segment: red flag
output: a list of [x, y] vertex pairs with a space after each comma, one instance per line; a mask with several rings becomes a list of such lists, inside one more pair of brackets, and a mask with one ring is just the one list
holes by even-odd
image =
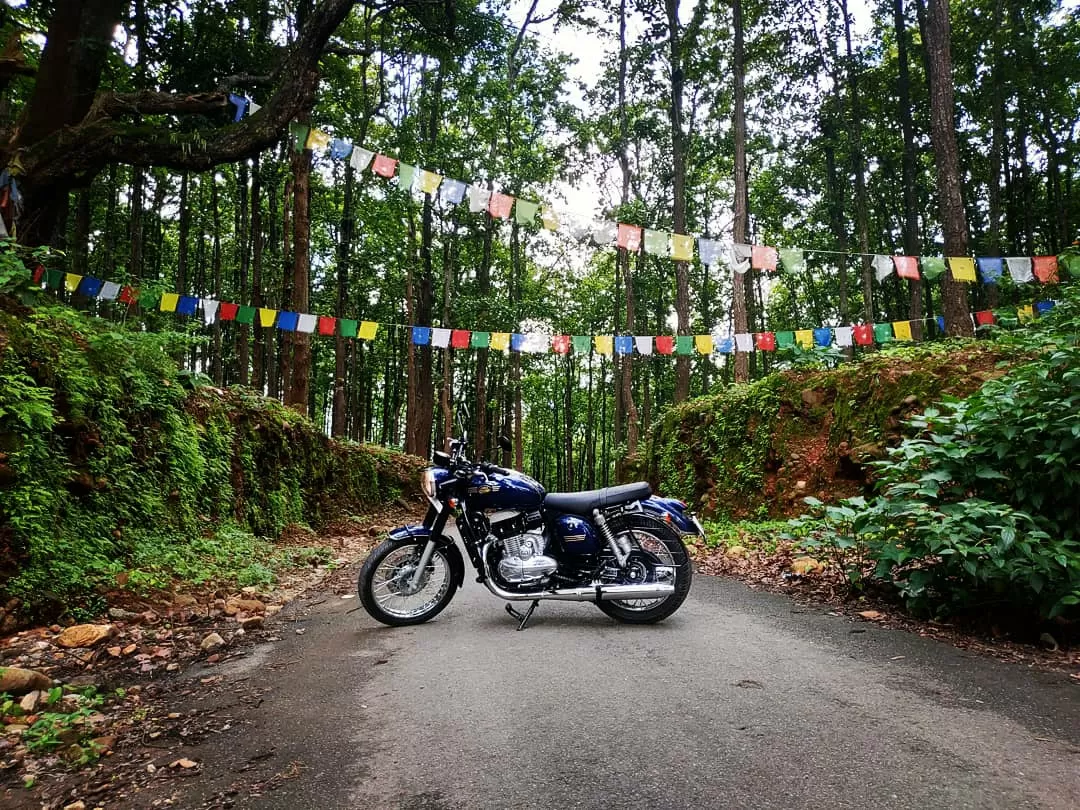
[[375, 156], [371, 169], [372, 172], [388, 179], [393, 177], [397, 166], [397, 160], [381, 154]]
[[218, 316], [220, 321], [234, 321], [237, 315], [239, 306], [238, 304], [226, 302], [221, 302], [219, 306]]
[[318, 323], [318, 334], [325, 336], [331, 336], [335, 334], [336, 319], [334, 317], [326, 316], [320, 316]]
[[451, 347], [458, 349], [468, 348], [471, 340], [471, 334], [470, 330], [453, 330], [451, 334]]
[[853, 335], [855, 342], [859, 345], [872, 345], [874, 339], [873, 326], [868, 324], [860, 324], [853, 327]]
[[771, 272], [775, 272], [777, 268], [778, 254], [776, 248], [772, 247], [757, 245], [753, 245], [751, 255], [751, 264], [754, 269], [761, 269]]
[[978, 325], [991, 325], [995, 323], [994, 313], [990, 310], [983, 311], [975, 312], [975, 320]]
[[776, 348], [776, 340], [775, 333], [771, 332], [763, 332], [755, 334], [755, 340], [756, 348], [761, 351], [774, 351]]
[[918, 268], [918, 261], [916, 257], [908, 256], [893, 256], [893, 260], [897, 275], [902, 278], [917, 280], [920, 278]]
[[1054, 284], [1059, 283], [1057, 256], [1052, 255], [1050, 256], [1038, 256], [1034, 257], [1034, 274], [1043, 284]]
[[557, 335], [552, 337], [552, 347], [554, 352], [558, 354], [567, 354], [570, 350], [570, 335]]
[[641, 227], [620, 223], [618, 229], [617, 245], [620, 247], [632, 252], [638, 251], [641, 246], [642, 231]]
[[133, 305], [137, 302], [138, 296], [138, 291], [127, 284], [122, 289], [117, 299], [122, 303]]
[[506, 218], [510, 216], [514, 200], [513, 196], [492, 192], [489, 203], [489, 212], [493, 218]]
[[671, 355], [674, 351], [674, 336], [656, 336], [656, 349], [657, 353], [665, 355]]
[[39, 285], [46, 269], [41, 265], [39, 264], [34, 268], [32, 280], [34, 285]]

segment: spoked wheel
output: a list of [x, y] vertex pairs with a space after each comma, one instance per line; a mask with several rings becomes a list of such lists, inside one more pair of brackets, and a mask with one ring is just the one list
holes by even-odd
[[391, 626], [418, 624], [431, 619], [444, 609], [454, 596], [457, 586], [448, 554], [444, 548], [437, 546], [417, 582], [415, 577], [427, 542], [409, 540], [403, 541], [390, 539], [375, 548], [361, 568], [358, 581], [359, 596], [367, 612], [378, 621]]
[[692, 578], [692, 569], [686, 549], [679, 535], [668, 526], [652, 519], [635, 516], [630, 523], [618, 526], [616, 534], [627, 539], [632, 549], [626, 568], [619, 569], [614, 558], [610, 560], [604, 580], [610, 584], [639, 584], [671, 581], [669, 572], [673, 571], [675, 591], [671, 595], [655, 599], [641, 599], [600, 601], [596, 604], [605, 614], [625, 623], [653, 623], [665, 619], [677, 610], [688, 595]]

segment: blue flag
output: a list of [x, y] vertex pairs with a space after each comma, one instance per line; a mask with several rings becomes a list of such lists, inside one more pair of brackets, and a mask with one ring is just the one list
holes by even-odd
[[522, 334], [514, 333], [511, 337], [511, 351], [520, 352], [525, 344], [525, 336]]
[[338, 160], [342, 160], [350, 155], [353, 148], [352, 144], [336, 137], [331, 143], [329, 153], [331, 158]]
[[614, 350], [616, 354], [625, 355], [633, 353], [633, 336], [616, 336], [614, 342]]
[[414, 345], [429, 345], [430, 343], [431, 332], [430, 327], [418, 326], [414, 326], [412, 329], [412, 341]]
[[1035, 310], [1041, 315], [1048, 312], [1054, 308], [1055, 304], [1054, 300], [1048, 300], [1046, 301], [1040, 301], [1035, 303]]
[[104, 282], [99, 279], [87, 276], [84, 276], [77, 290], [78, 294], [89, 297], [97, 297], [101, 290]]
[[179, 314], [193, 316], [196, 314], [199, 298], [185, 295], [180, 297], [175, 311]]
[[278, 315], [277, 326], [280, 330], [287, 331], [295, 331], [298, 323], [298, 313], [282, 311]]
[[1004, 268], [1003, 259], [999, 257], [978, 257], [977, 262], [978, 270], [985, 284], [996, 284], [1002, 275]]
[[832, 329], [828, 327], [821, 327], [813, 329], [813, 335], [816, 346], [827, 347], [832, 343]]
[[236, 106], [236, 111], [234, 115], [234, 122], [239, 122], [243, 116], [248, 106], [248, 99], [236, 94], [230, 93], [228, 97], [230, 103]]

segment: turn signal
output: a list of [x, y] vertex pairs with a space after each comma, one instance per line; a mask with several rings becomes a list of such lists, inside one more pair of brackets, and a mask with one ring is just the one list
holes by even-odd
[[458, 501], [455, 497], [448, 500], [448, 504], [451, 509], [456, 509], [458, 505]]

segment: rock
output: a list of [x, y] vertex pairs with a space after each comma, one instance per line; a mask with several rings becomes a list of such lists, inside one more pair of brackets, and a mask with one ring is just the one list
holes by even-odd
[[82, 746], [73, 743], [60, 751], [60, 756], [70, 762], [76, 762], [82, 759], [86, 753]]
[[919, 400], [917, 396], [912, 394], [908, 396], [903, 400], [902, 405], [910, 407], [918, 404]]
[[111, 751], [115, 748], [117, 738], [114, 736], [101, 736], [92, 739], [92, 743], [100, 752]]
[[178, 768], [188, 769], [198, 767], [198, 762], [185, 758], [180, 758], [171, 763], [169, 767], [175, 768], [180, 767]]
[[189, 594], [179, 594], [174, 597], [172, 605], [174, 609], [178, 609], [189, 608], [197, 605], [198, 601], [195, 597]]
[[76, 648], [91, 647], [116, 635], [116, 628], [110, 624], [101, 625], [95, 624], [83, 624], [71, 626], [62, 631], [54, 641], [57, 645], [67, 648]]
[[86, 806], [84, 801], [80, 800], [73, 803], [64, 806], [63, 810], [85, 810]]
[[240, 620], [239, 623], [241, 629], [247, 631], [259, 629], [263, 626], [264, 622], [263, 616], [255, 615]]
[[794, 558], [791, 564], [791, 571], [800, 575], [805, 575], [813, 572], [822, 570], [824, 566], [817, 560], [806, 556]]
[[73, 677], [65, 682], [66, 686], [75, 689], [81, 689], [93, 686], [97, 686], [97, 678], [93, 675], [85, 674]]
[[1054, 637], [1047, 632], [1042, 632], [1039, 638], [1040, 645], [1045, 649], [1052, 652], [1058, 651], [1059, 646]]
[[795, 489], [798, 491], [802, 491], [806, 489], [807, 485], [807, 481], [803, 480], [799, 480], [795, 482]]
[[221, 635], [216, 632], [212, 632], [205, 637], [201, 643], [201, 649], [204, 651], [212, 651], [224, 646], [225, 642]]
[[282, 607], [281, 605], [268, 605], [266, 608], [266, 616], [269, 617], [276, 615], [277, 613], [281, 611]]
[[224, 610], [225, 614], [231, 616], [241, 612], [249, 614], [260, 613], [265, 615], [266, 609], [266, 605], [262, 602], [258, 600], [252, 599], [230, 598], [226, 603]]
[[804, 404], [809, 407], [816, 407], [822, 405], [825, 399], [825, 396], [823, 392], [813, 389], [806, 389], [801, 392], [801, 398]]
[[874, 610], [869, 610], [865, 611], [862, 611], [858, 614], [863, 618], [869, 620], [875, 620], [881, 618], [882, 614], [878, 611]]
[[0, 667], [0, 693], [7, 692], [13, 694], [22, 694], [36, 690], [48, 690], [52, 685], [52, 681], [48, 676], [35, 670], [25, 669], [14, 667]]
[[137, 612], [127, 610], [117, 607], [109, 608], [108, 614], [111, 619], [132, 623], [138, 622], [142, 620], [142, 614]]
[[16, 724], [8, 724], [5, 728], [5, 732], [8, 734], [21, 734], [28, 729], [28, 725], [15, 723]]
[[47, 700], [47, 692], [40, 690], [34, 690], [24, 695], [19, 704], [23, 711], [27, 713], [32, 713], [36, 711], [39, 706]]
[[748, 552], [746, 548], [740, 545], [734, 545], [726, 549], [726, 555], [730, 557], [742, 558], [747, 556]]
[[241, 589], [241, 593], [246, 596], [250, 597], [254, 597], [258, 596], [259, 592], [258, 586], [246, 586]]

